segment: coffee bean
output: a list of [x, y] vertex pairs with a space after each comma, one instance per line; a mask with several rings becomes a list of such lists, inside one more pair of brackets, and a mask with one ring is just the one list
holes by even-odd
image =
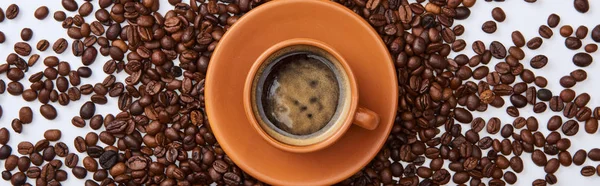
[[596, 170], [595, 167], [591, 166], [586, 166], [582, 167], [582, 168], [580, 172], [582, 176], [587, 176], [585, 177], [594, 176], [592, 175], [596, 174]]
[[595, 161], [600, 161], [600, 149], [596, 148], [594, 148], [590, 150], [589, 151], [587, 155], [590, 160]]
[[512, 40], [515, 46], [520, 47], [521, 47], [525, 46], [525, 42], [526, 42], [524, 37], [521, 33], [520, 31], [513, 31], [511, 35]]
[[77, 10], [78, 8], [78, 3], [74, 0], [61, 0], [61, 3], [62, 5], [65, 10], [73, 12]]
[[55, 13], [54, 11], [53, 17], [55, 20], [61, 22], [59, 21], [64, 21], [66, 18], [66, 13], [62, 11], [56, 11]]
[[571, 78], [572, 77], [578, 82], [585, 81], [583, 80], [587, 79], [587, 72], [582, 69], [578, 69], [573, 71], [570, 73]]
[[496, 22], [492, 21], [486, 21], [482, 26], [482, 30], [486, 33], [490, 34], [495, 32], [497, 29], [497, 27]]
[[555, 28], [560, 22], [560, 16], [559, 16], [556, 14], [552, 14], [548, 17], [547, 21], [547, 25], [552, 28]]
[[87, 172], [88, 172], [85, 168], [77, 166], [72, 169], [72, 173], [75, 177], [79, 179], [83, 179], [87, 176]]
[[104, 169], [111, 169], [118, 161], [118, 154], [114, 151], [112, 151], [108, 150], [110, 151], [106, 151], [100, 156], [99, 160], [100, 166]]
[[98, 164], [96, 160], [95, 159], [88, 156], [89, 157], [84, 158], [83, 161], [83, 166], [87, 171], [94, 172], [98, 171]]
[[581, 67], [586, 67], [590, 65], [593, 61], [593, 60], [592, 56], [586, 53], [578, 53], [573, 56], [573, 63], [578, 66]]
[[5, 14], [3, 9], [1, 7], [0, 10], [0, 23], [4, 21], [5, 19]]
[[600, 42], [600, 25], [595, 26], [592, 30], [591, 37], [595, 42]]
[[34, 17], [40, 20], [41, 20], [45, 19], [48, 15], [49, 14], [49, 10], [46, 6], [42, 6], [38, 8], [37, 8], [34, 13]]
[[52, 120], [56, 118], [57, 116], [57, 112], [55, 108], [51, 105], [46, 104], [41, 106], [40, 107], [40, 112], [43, 117], [49, 120]]
[[585, 150], [579, 149], [581, 150], [579, 150], [574, 154], [572, 160], [573, 158], [573, 163], [578, 166], [583, 164], [585, 161], [587, 157], [587, 154]]
[[544, 38], [548, 39], [552, 37], [553, 36], [553, 32], [551, 28], [545, 25], [541, 25], [539, 28], [538, 32], [541, 37]]
[[18, 172], [13, 175], [12, 174], [11, 180], [11, 184], [14, 185], [22, 185], [26, 183], [27, 179], [26, 175], [22, 172]]
[[535, 37], [533, 38], [527, 42], [527, 47], [532, 50], [538, 49], [543, 43], [543, 40], [539, 37]]
[[27, 41], [28, 41], [32, 38], [33, 34], [33, 31], [29, 28], [23, 28], [21, 31], [20, 35], [22, 40]]
[[64, 162], [66, 167], [73, 168], [76, 166], [77, 166], [79, 159], [78, 155], [73, 153], [69, 153], [66, 157]]
[[584, 50], [588, 53], [593, 53], [597, 51], [598, 49], [598, 45], [591, 43], [589, 44], [587, 44], [584, 48]]
[[21, 95], [23, 91], [23, 86], [20, 82], [16, 82], [15, 81], [8, 83], [6, 90], [9, 94], [16, 96]]
[[22, 123], [27, 124], [32, 123], [33, 113], [30, 107], [22, 107], [19, 111], [19, 119]]
[[545, 164], [544, 171], [547, 173], [555, 173], [558, 169], [560, 165], [558, 160], [557, 158], [553, 158], [549, 160], [548, 161], [546, 165]]
[[532, 156], [532, 161], [538, 166], [545, 166], [547, 163], [546, 155], [540, 150], [537, 149], [533, 151]]
[[595, 134], [597, 132], [598, 128], [598, 120], [596, 119], [588, 119], [585, 123], [585, 127], [584, 127], [586, 132], [590, 134]]
[[91, 65], [95, 60], [97, 55], [97, 50], [93, 47], [88, 47], [83, 51], [82, 58], [82, 63], [87, 66]]
[[562, 131], [565, 135], [569, 136], [573, 136], [573, 135], [577, 134], [578, 130], [579, 130], [579, 126], [578, 122], [577, 122], [573, 120], [569, 120], [563, 124], [562, 127]]
[[98, 146], [88, 146], [86, 151], [89, 156], [94, 158], [98, 158], [104, 153], [104, 149]]
[[22, 122], [18, 119], [13, 119], [11, 123], [11, 126], [12, 128], [15, 132], [20, 134], [22, 131]]
[[79, 15], [83, 16], [84, 17], [88, 16], [89, 15], [90, 15], [93, 10], [93, 5], [91, 3], [87, 2], [83, 3], [80, 7], [78, 11]]
[[575, 50], [576, 50], [582, 47], [582, 43], [581, 40], [575, 37], [567, 37], [565, 40], [565, 45], [568, 49]]
[[14, 49], [15, 53], [16, 53], [22, 56], [29, 56], [31, 53], [32, 48], [31, 47], [28, 43], [22, 42], [18, 42], [14, 45]]
[[507, 53], [505, 48], [503, 44], [497, 41], [493, 41], [490, 45], [490, 49], [492, 56], [498, 59], [502, 59], [506, 57], [506, 53]]
[[506, 19], [506, 16], [504, 12], [500, 7], [495, 7], [497, 8], [492, 9], [492, 17], [493, 17], [495, 21], [502, 22]]
[[588, 28], [586, 26], [582, 25], [580, 26], [576, 29], [575, 34], [578, 39], [584, 39], [588, 34]]
[[570, 88], [574, 86], [577, 82], [572, 76], [564, 76], [562, 77], [561, 77], [559, 82], [562, 87], [566, 88]]
[[574, 7], [577, 11], [581, 13], [585, 13], [589, 11], [589, 4], [588, 0], [574, 0]]
[[18, 153], [22, 155], [27, 155], [31, 154], [34, 150], [34, 146], [31, 142], [23, 141], [18, 144]]
[[94, 103], [90, 101], [84, 103], [81, 108], [79, 113], [81, 117], [81, 118], [86, 119], [90, 119], [94, 115], [96, 108]]
[[4, 160], [8, 158], [11, 154], [12, 152], [12, 148], [8, 145], [2, 145], [4, 146], [0, 147], [0, 160]]
[[5, 13], [6, 18], [10, 20], [15, 19], [17, 17], [19, 13], [19, 9], [18, 5], [14, 4], [12, 4], [8, 6]]
[[68, 46], [68, 42], [63, 38], [59, 38], [59, 39], [55, 41], [52, 47], [55, 53], [60, 54], [61, 54], [65, 51]]
[[513, 94], [510, 98], [510, 100], [514, 107], [521, 108], [527, 105], [527, 101], [526, 97], [519, 94]]
[[519, 116], [519, 112], [518, 108], [517, 108], [514, 106], [508, 106], [506, 110], [507, 114], [513, 117], [517, 117]]
[[6, 37], [4, 33], [0, 31], [0, 44], [5, 42], [6, 41]]

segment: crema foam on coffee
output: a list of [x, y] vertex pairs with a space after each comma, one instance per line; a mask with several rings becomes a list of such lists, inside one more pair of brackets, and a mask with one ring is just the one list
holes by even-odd
[[270, 122], [278, 128], [288, 133], [296, 135], [310, 135], [324, 128], [330, 121], [336, 112], [340, 96], [340, 86], [335, 71], [335, 65], [325, 58], [308, 52], [296, 52], [279, 57], [273, 61], [274, 65], [269, 71], [262, 88], [263, 92], [261, 98], [263, 105], [264, 113]]

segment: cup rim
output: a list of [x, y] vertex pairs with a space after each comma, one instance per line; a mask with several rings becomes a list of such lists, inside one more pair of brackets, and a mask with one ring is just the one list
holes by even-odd
[[[243, 101], [244, 108], [247, 118], [257, 133], [261, 135], [261, 137], [273, 146], [282, 150], [297, 153], [306, 153], [321, 150], [331, 145], [345, 134], [345, 133], [352, 124], [355, 113], [358, 107], [358, 95], [356, 79], [350, 67], [345, 59], [338, 52], [328, 45], [320, 41], [307, 38], [295, 38], [293, 39], [285, 40], [275, 44], [263, 52], [255, 61], [250, 70], [247, 76], [244, 84]], [[272, 54], [286, 47], [294, 46], [297, 45], [307, 45], [319, 48], [327, 52], [337, 60], [345, 72], [346, 73], [350, 95], [347, 95], [350, 99], [348, 107], [348, 111], [346, 116], [342, 115], [342, 120], [339, 128], [323, 140], [316, 143], [304, 146], [297, 146], [284, 143], [274, 138], [263, 129], [255, 116], [252, 104], [252, 89], [255, 77], [261, 67]]]

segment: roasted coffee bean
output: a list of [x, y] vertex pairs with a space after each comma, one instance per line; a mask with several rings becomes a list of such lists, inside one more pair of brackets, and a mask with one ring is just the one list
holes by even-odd
[[111, 150], [103, 152], [99, 159], [100, 166], [104, 169], [111, 169], [118, 161], [118, 153], [114, 152], [116, 151], [109, 151]]
[[587, 72], [582, 69], [578, 69], [573, 71], [570, 73], [571, 78], [572, 77], [578, 82], [585, 81], [583, 80], [587, 79]]
[[575, 34], [578, 39], [584, 39], [588, 34], [588, 28], [585, 26], [582, 25], [580, 26], [576, 29]]
[[25, 41], [29, 41], [31, 39], [33, 35], [33, 31], [29, 28], [23, 28], [21, 31], [20, 35], [22, 40]]
[[0, 44], [4, 43], [6, 40], [6, 36], [5, 36], [4, 32], [0, 31]]
[[53, 18], [57, 21], [64, 21], [66, 18], [66, 13], [62, 11], [55, 11], [53, 14]]
[[586, 166], [582, 167], [580, 172], [582, 176], [587, 176], [585, 177], [594, 176], [592, 175], [596, 174], [596, 170], [595, 167], [591, 166]]
[[600, 149], [596, 148], [594, 148], [590, 150], [589, 151], [587, 155], [590, 160], [595, 161], [600, 161]]
[[575, 37], [567, 37], [565, 40], [565, 45], [568, 49], [575, 50], [576, 50], [582, 47], [582, 43], [581, 40]]
[[31, 46], [27, 43], [23, 42], [18, 42], [14, 45], [14, 49], [15, 53], [16, 53], [22, 56], [28, 56], [30, 55], [32, 50]]
[[574, 154], [572, 160], [573, 158], [573, 164], [578, 165], [578, 166], [583, 164], [586, 161], [587, 155], [586, 151], [582, 149], [580, 149]]
[[83, 179], [87, 176], [87, 172], [88, 172], [85, 168], [77, 166], [72, 169], [72, 173], [75, 177], [79, 179]]
[[519, 94], [513, 94], [510, 98], [510, 100], [514, 107], [521, 108], [527, 105], [527, 99], [526, 97]]
[[556, 14], [552, 14], [548, 17], [547, 21], [547, 25], [552, 28], [555, 28], [560, 22], [560, 16], [559, 16]]
[[15, 131], [15, 132], [20, 134], [22, 131], [22, 122], [18, 119], [13, 119], [11, 123], [11, 128], [12, 126], [13, 131]]
[[19, 6], [15, 4], [12, 4], [8, 6], [5, 12], [5, 14], [6, 18], [10, 20], [14, 19], [18, 16], [19, 12]]
[[73, 12], [77, 10], [78, 8], [78, 3], [74, 0], [61, 0], [61, 3], [62, 5], [65, 10]]
[[590, 65], [593, 61], [593, 59], [591, 55], [581, 52], [583, 53], [578, 53], [573, 56], [573, 60], [572, 58], [574, 64], [580, 67], [586, 67]]
[[84, 103], [81, 108], [79, 113], [81, 118], [86, 119], [90, 119], [94, 115], [96, 108], [94, 103], [90, 101], [89, 101], [85, 103]]
[[46, 6], [42, 6], [38, 8], [37, 8], [34, 13], [34, 17], [40, 20], [41, 20], [45, 19], [48, 15], [49, 14], [49, 10]]
[[585, 123], [584, 128], [587, 133], [591, 134], [595, 134], [597, 132], [598, 128], [598, 120], [593, 118], [585, 121]]
[[506, 49], [503, 44], [497, 41], [493, 41], [490, 45], [490, 49], [492, 56], [498, 59], [502, 59], [506, 57], [507, 53]]
[[591, 37], [595, 42], [600, 42], [600, 25], [596, 25], [592, 30]]
[[541, 37], [544, 38], [548, 39], [552, 37], [553, 36], [553, 32], [551, 28], [545, 25], [541, 25], [539, 28], [538, 32]]
[[591, 43], [589, 44], [587, 44], [584, 48], [584, 50], [588, 53], [593, 53], [597, 51], [598, 49], [598, 45]]
[[520, 114], [518, 108], [517, 108], [514, 106], [508, 106], [506, 110], [507, 114], [513, 117], [518, 117]]
[[33, 113], [31, 108], [26, 106], [21, 108], [20, 109], [18, 113], [19, 115], [19, 119], [22, 123], [27, 124], [31, 123], [33, 118]]
[[564, 76], [562, 77], [561, 77], [559, 82], [562, 87], [566, 88], [570, 88], [574, 86], [577, 82], [572, 76]]
[[87, 66], [92, 65], [95, 60], [97, 56], [97, 50], [93, 47], [88, 47], [83, 51], [82, 58], [82, 63]]
[[524, 37], [521, 33], [520, 31], [513, 31], [511, 35], [512, 40], [515, 46], [520, 47], [526, 46], [525, 45], [526, 41]]
[[562, 127], [562, 131], [565, 135], [569, 136], [573, 136], [573, 135], [577, 134], [578, 130], [579, 130], [579, 126], [578, 122], [577, 122], [573, 120], [569, 120], [563, 124]]
[[547, 163], [546, 155], [540, 150], [536, 149], [537, 150], [534, 150], [531, 157], [532, 157], [532, 161], [538, 166], [545, 166]]
[[528, 48], [533, 50], [537, 49], [543, 44], [543, 40], [539, 37], [535, 37], [533, 38], [527, 42], [527, 46]]
[[58, 54], [62, 54], [67, 48], [68, 47], [68, 43], [64, 38], [60, 38], [56, 41], [55, 41], [52, 47], [55, 53], [56, 52]]
[[495, 32], [497, 29], [497, 27], [496, 22], [492, 21], [486, 21], [482, 26], [482, 30], [486, 33], [490, 34]]
[[46, 104], [41, 106], [40, 107], [40, 112], [43, 117], [49, 120], [52, 120], [56, 118], [57, 116], [57, 112], [55, 108], [51, 105]]
[[94, 158], [98, 158], [104, 153], [104, 149], [98, 146], [88, 146], [86, 151], [89, 156]]
[[581, 13], [585, 13], [589, 11], [589, 4], [588, 0], [574, 0], [574, 5], [573, 5], [576, 10]]
[[58, 141], [61, 137], [61, 131], [57, 129], [49, 129], [44, 132], [44, 138], [49, 141]]
[[506, 19], [506, 16], [504, 12], [501, 7], [497, 7], [493, 9], [492, 10], [492, 17], [493, 17], [495, 21], [502, 22]]

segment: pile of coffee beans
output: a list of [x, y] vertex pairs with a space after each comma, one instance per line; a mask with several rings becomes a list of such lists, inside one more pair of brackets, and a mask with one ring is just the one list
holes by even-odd
[[[210, 0], [204, 1], [160, 0], [106, 0], [90, 1], [60, 0], [64, 11], [54, 11], [52, 18], [60, 23], [69, 37], [50, 41], [41, 38], [32, 48], [33, 29], [24, 28], [20, 33], [20, 41], [14, 43], [14, 50], [0, 66], [0, 74], [6, 74], [8, 80], [0, 80], [0, 92], [42, 103], [39, 108], [22, 107], [11, 123], [13, 135], [18, 135], [32, 122], [33, 112], [39, 112], [46, 120], [53, 120], [60, 114], [55, 107], [79, 100], [84, 101], [77, 116], [71, 119], [72, 126], [97, 130], [73, 139], [74, 150], [66, 146], [72, 139], [63, 139], [60, 129], [50, 129], [36, 143], [25, 141], [19, 142], [15, 152], [8, 144], [11, 134], [8, 128], [0, 128], [0, 159], [5, 168], [0, 175], [15, 185], [59, 185], [71, 175], [80, 180], [92, 173], [92, 179], [86, 180], [84, 185], [204, 185], [213, 183], [232, 185], [264, 185], [237, 167], [223, 151], [212, 133], [204, 109], [204, 80], [211, 55], [224, 33], [244, 14], [268, 0]], [[594, 63], [591, 54], [597, 50], [597, 43], [582, 43], [589, 34], [594, 42], [600, 42], [600, 24], [590, 30], [584, 26], [574, 29], [567, 25], [557, 28], [561, 17], [556, 14], [549, 15], [546, 25], [539, 26], [539, 37], [526, 38], [518, 31], [512, 32], [512, 43], [475, 41], [470, 46], [476, 55], [470, 56], [460, 53], [469, 46], [460, 36], [465, 32], [465, 26], [453, 24], [455, 20], [468, 19], [475, 0], [378, 0], [333, 0], [361, 16], [378, 32], [394, 59], [400, 90], [397, 116], [386, 144], [369, 165], [339, 185], [443, 185], [447, 184], [502, 185], [517, 183], [517, 174], [525, 170], [523, 161], [530, 161], [545, 170], [547, 176], [534, 180], [532, 185], [539, 186], [558, 183], [558, 178], [553, 174], [562, 166], [581, 166], [587, 160], [600, 161], [600, 149], [573, 151], [568, 136], [578, 135], [580, 122], [588, 134], [597, 133], [600, 108], [588, 106], [591, 96], [586, 93], [577, 93], [570, 88], [587, 79], [585, 68]], [[527, 68], [543, 69], [550, 60], [543, 53], [535, 56], [526, 64], [524, 50], [537, 50], [547, 38], [564, 36], [566, 48], [573, 50], [585, 49], [572, 57], [572, 63], [581, 68], [563, 76], [558, 83], [565, 89], [558, 93], [545, 88], [550, 82]], [[493, 8], [491, 18], [480, 27], [483, 32], [493, 34], [507, 17], [502, 8]], [[487, 121], [471, 113], [486, 111], [489, 106], [499, 108], [509, 104], [505, 112], [515, 119], [510, 122], [493, 117]], [[75, 67], [56, 56], [42, 56], [34, 53], [49, 49], [58, 55], [69, 49], [85, 66]], [[19, 5], [14, 4], [0, 8], [0, 23], [25, 15], [19, 15]], [[531, 104], [534, 113], [557, 112], [549, 121], [539, 121], [534, 117], [524, 117], [518, 112]], [[106, 115], [96, 114], [96, 106], [105, 104], [116, 99], [119, 112]], [[103, 82], [83, 85], [81, 80], [101, 71], [106, 75]], [[591, 9], [587, 0], [574, 0], [573, 8], [583, 14]], [[581, 176], [600, 175], [600, 166], [582, 166]], [[40, 20], [48, 19], [49, 9], [43, 6], [36, 9], [33, 16]], [[101, 70], [88, 67], [96, 62], [98, 55], [110, 57]], [[46, 69], [25, 77], [25, 73], [41, 59]], [[484, 130], [490, 134], [501, 134], [503, 140], [479, 135]], [[127, 74], [122, 83], [115, 77], [118, 72]], [[170, 8], [164, 15], [158, 12], [160, 5]], [[0, 29], [0, 44], [8, 40]], [[545, 126], [551, 133], [545, 136], [539, 129]], [[30, 87], [23, 86], [24, 77], [31, 83]], [[488, 65], [493, 60], [503, 60], [494, 66]], [[90, 100], [82, 100], [83, 95], [90, 95]], [[531, 4], [537, 0], [523, 0]], [[93, 15], [91, 23], [85, 20]]]

